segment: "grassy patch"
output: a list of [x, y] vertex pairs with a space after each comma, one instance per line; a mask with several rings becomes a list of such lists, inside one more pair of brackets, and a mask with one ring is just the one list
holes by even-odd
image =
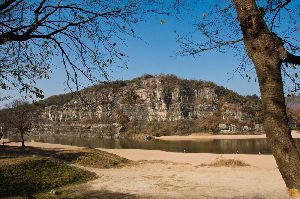
[[201, 166], [205, 166], [220, 167], [241, 167], [250, 166], [250, 165], [240, 160], [234, 159], [219, 159], [214, 162], [209, 164], [201, 164]]
[[0, 155], [1, 161], [7, 158], [15, 158], [36, 155], [34, 156], [52, 157], [52, 158], [68, 162], [73, 164], [90, 167], [99, 168], [111, 168], [118, 167], [130, 162], [128, 159], [120, 157], [120, 156], [103, 151], [95, 149], [89, 149], [89, 148], [74, 150], [47, 149], [43, 148], [35, 147], [29, 147], [23, 148], [6, 146], [2, 148], [0, 147]]
[[129, 162], [129, 160], [125, 158], [120, 157], [120, 156], [103, 151], [94, 149], [85, 149], [81, 151], [71, 151], [59, 153], [57, 157], [58, 159], [83, 166], [85, 166], [97, 168], [111, 168], [121, 166]]
[[26, 196], [30, 196], [34, 194], [42, 191], [46, 191], [69, 184], [74, 184], [88, 181], [88, 180], [96, 178], [95, 174], [81, 169], [70, 166], [65, 165], [59, 162], [49, 158], [31, 157], [27, 157], [25, 158], [18, 158], [14, 159], [10, 158], [1, 160], [0, 167], [0, 197], [5, 196], [15, 196], [19, 195]]
[[106, 190], [97, 190], [89, 191], [85, 189], [82, 188], [84, 187], [76, 187], [79, 189], [73, 190], [74, 189], [64, 190], [59, 190], [57, 194], [43, 193], [42, 193], [35, 195], [36, 199], [97, 199], [101, 198], [106, 199], [135, 199], [150, 198], [148, 197], [144, 197], [126, 193], [118, 192], [113, 192]]

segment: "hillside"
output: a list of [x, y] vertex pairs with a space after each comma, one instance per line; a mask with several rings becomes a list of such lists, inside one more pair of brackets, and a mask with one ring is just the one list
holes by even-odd
[[290, 95], [292, 96], [287, 97], [286, 100], [287, 108], [291, 109], [295, 111], [300, 111], [300, 96]]
[[292, 129], [294, 129], [299, 130], [300, 126], [300, 96], [292, 95], [288, 95], [290, 96], [286, 97], [287, 112], [288, 114], [289, 123]]
[[141, 133], [145, 134], [160, 135], [175, 135], [188, 134], [196, 132], [206, 132], [227, 134], [244, 133], [242, 134], [262, 133], [262, 128], [261, 105], [258, 96], [242, 96], [232, 91], [211, 82], [181, 79], [173, 75], [161, 75], [155, 76], [149, 75], [145, 75], [132, 80], [120, 81], [116, 81], [109, 84], [100, 84], [80, 91], [82, 99], [76, 95], [68, 94], [50, 97], [40, 102], [44, 106], [42, 116], [43, 121], [39, 128], [35, 129], [33, 133], [37, 134], [58, 135], [62, 134], [83, 137], [87, 136], [96, 137], [131, 137]]

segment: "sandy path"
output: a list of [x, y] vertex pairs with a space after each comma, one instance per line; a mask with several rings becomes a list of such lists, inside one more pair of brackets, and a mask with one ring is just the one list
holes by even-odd
[[[191, 134], [193, 135], [183, 136], [167, 136], [155, 137], [155, 139], [172, 141], [191, 140], [201, 140], [206, 141], [204, 140], [221, 139], [251, 139], [266, 138], [266, 136], [265, 134], [259, 135], [220, 135], [202, 134]], [[294, 131], [292, 131], [292, 137], [295, 138], [300, 138], [300, 132]]]
[[[60, 150], [65, 151], [74, 150], [83, 149], [86, 147], [81, 147], [68, 145], [56, 144], [49, 143], [35, 142], [25, 142], [25, 146], [28, 147], [34, 147], [46, 149]], [[10, 142], [5, 144], [5, 145], [12, 146], [20, 146], [21, 148], [21, 142]]]
[[[99, 178], [84, 185], [84, 192], [90, 192], [104, 190], [117, 193], [124, 193], [143, 198], [266, 198], [279, 199], [289, 198], [283, 181], [277, 168], [274, 159], [271, 155], [254, 155], [232, 154], [221, 154], [178, 153], [150, 150], [128, 149], [101, 149], [127, 158], [133, 160], [138, 161], [122, 168], [106, 169], [84, 168], [96, 173]], [[233, 158], [241, 160], [251, 165], [248, 167], [238, 167], [234, 168], [220, 167], [204, 167], [199, 165], [203, 163], [210, 163], [219, 158]], [[79, 147], [56, 144], [29, 142], [27, 146], [50, 148], [64, 150], [77, 149]]]

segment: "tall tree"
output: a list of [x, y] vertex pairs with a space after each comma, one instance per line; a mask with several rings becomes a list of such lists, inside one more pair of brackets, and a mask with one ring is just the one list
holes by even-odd
[[[281, 74], [281, 67], [283, 63], [287, 63], [300, 64], [300, 57], [291, 54], [285, 47], [281, 39], [274, 33], [272, 33], [264, 20], [264, 13], [263, 9], [259, 9], [254, 1], [239, 1], [235, 0], [234, 2], [238, 13], [238, 17], [243, 34], [244, 43], [248, 54], [255, 66], [260, 88], [264, 113], [264, 129], [267, 134], [268, 143], [270, 144], [279, 169], [288, 188], [293, 189], [297, 189], [300, 193], [300, 156], [291, 136], [291, 132], [289, 128], [288, 123], [283, 88], [283, 84]], [[282, 3], [280, 6], [284, 6]]]
[[125, 54], [119, 50], [124, 43], [127, 36], [136, 36], [133, 28], [134, 24], [141, 20], [144, 13], [151, 13], [147, 6], [149, 4], [155, 4], [151, 0], [147, 1], [136, 0], [126, 1], [119, 0], [109, 1], [87, 0], [34, 0], [0, 0], [0, 89], [5, 90], [15, 89], [39, 98], [43, 98], [43, 92], [36, 84], [39, 79], [51, 77], [51, 72], [57, 68], [62, 68], [65, 72], [67, 85], [72, 90], [78, 90], [87, 78], [91, 83], [96, 83], [107, 80], [109, 71], [115, 66], [126, 67], [126, 58]]
[[[294, 54], [300, 51], [299, 39], [299, 14], [300, 2], [288, 0], [235, 0], [231, 1], [215, 1], [210, 3], [203, 12], [197, 24], [197, 28], [205, 39], [198, 42], [190, 36], [181, 37], [182, 55], [195, 55], [200, 54], [209, 50], [218, 50], [222, 52], [228, 52], [228, 48], [232, 46], [238, 56], [244, 51], [246, 56], [242, 56], [243, 63], [238, 68], [245, 71], [250, 62], [245, 62], [249, 57], [255, 68], [260, 88], [264, 119], [264, 129], [267, 135], [267, 141], [271, 147], [280, 172], [289, 190], [293, 194], [300, 195], [300, 155], [292, 138], [290, 129], [288, 125], [284, 93], [283, 76], [288, 78], [293, 84], [293, 91], [297, 92], [300, 88], [297, 82], [297, 67], [300, 63], [300, 57]], [[245, 77], [250, 79], [252, 76], [246, 73]]]

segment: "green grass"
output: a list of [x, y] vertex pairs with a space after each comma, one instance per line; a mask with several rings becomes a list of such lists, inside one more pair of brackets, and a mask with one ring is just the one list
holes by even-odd
[[[80, 197], [74, 196], [74, 191], [65, 191], [74, 188], [76, 190], [84, 185], [83, 183], [96, 178], [96, 174], [78, 168], [73, 166], [66, 165], [69, 163], [88, 167], [101, 168], [111, 168], [123, 166], [131, 161], [113, 154], [103, 151], [92, 149], [69, 150], [69, 151], [54, 149], [46, 149], [35, 147], [28, 147], [24, 148], [16, 147], [6, 146], [1, 148], [0, 153], [0, 197], [21, 196], [25, 197], [34, 196], [37, 198], [94, 198], [99, 194], [91, 193], [92, 194]], [[51, 189], [56, 189], [57, 195], [49, 193]], [[82, 190], [76, 195], [87, 192]], [[101, 192], [100, 195], [106, 195], [107, 193]]]
[[58, 161], [49, 158], [33, 157], [27, 157], [25, 158], [10, 158], [1, 160], [0, 165], [0, 197], [7, 196], [25, 196], [27, 197], [43, 191], [48, 191], [54, 188], [57, 188], [69, 184], [75, 184], [85, 182], [92, 179], [96, 178], [95, 174], [72, 166], [68, 166]]
[[120, 157], [120, 156], [103, 151], [94, 149], [85, 149], [81, 151], [73, 151], [65, 152], [58, 154], [57, 158], [64, 161], [83, 166], [98, 168], [103, 168], [107, 169], [121, 166], [129, 162], [129, 160], [125, 158]]

